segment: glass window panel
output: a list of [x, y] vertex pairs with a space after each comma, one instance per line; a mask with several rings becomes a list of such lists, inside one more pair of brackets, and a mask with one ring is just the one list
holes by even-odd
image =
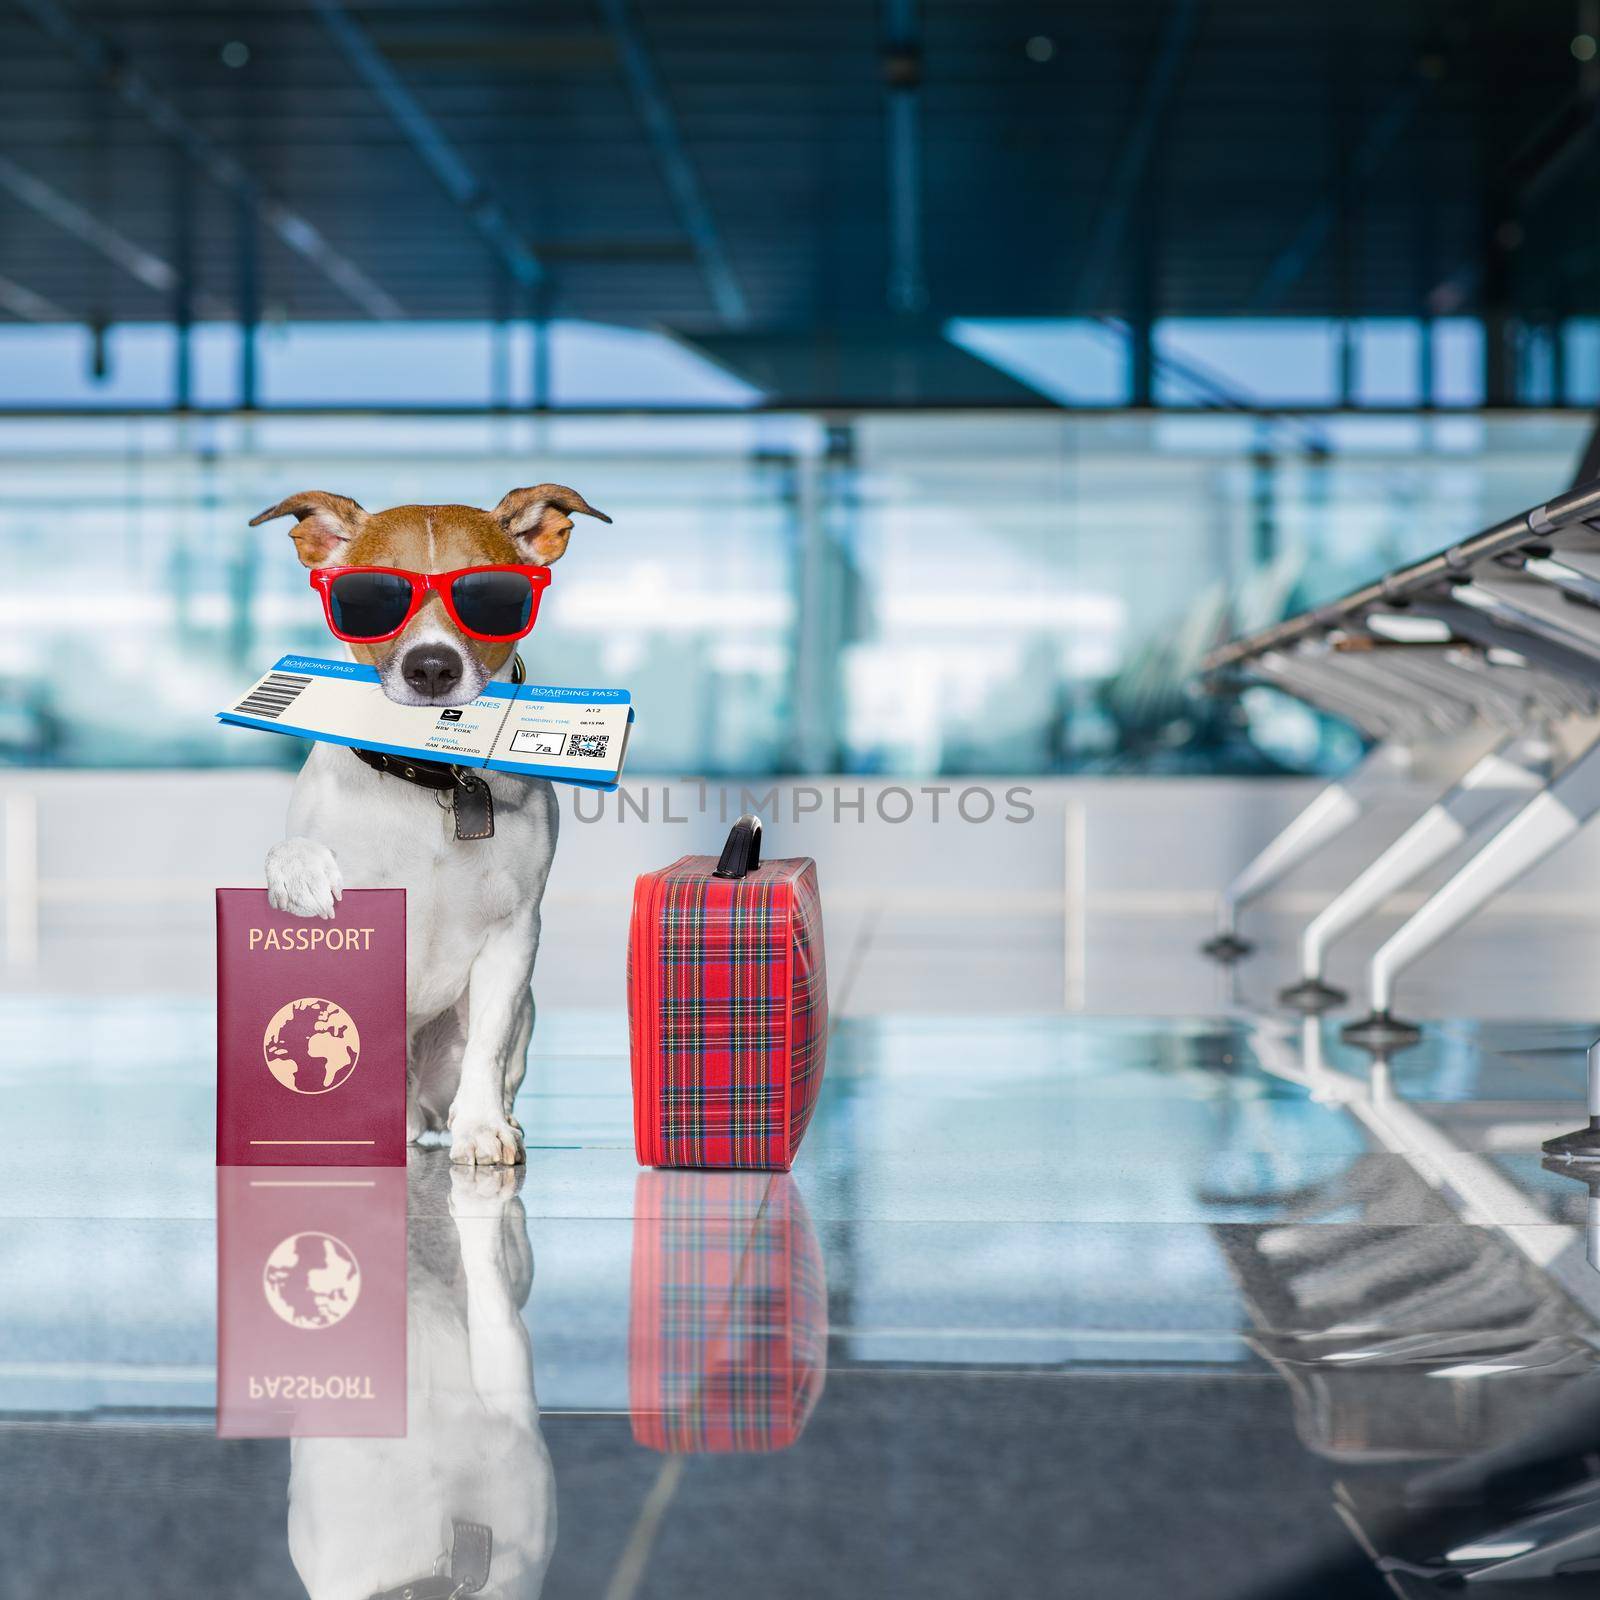
[[1567, 404], [1588, 405], [1600, 404], [1600, 320], [1589, 318], [1573, 318], [1563, 325], [1566, 394], [1562, 397]]
[[[484, 322], [385, 324], [370, 322], [266, 325], [259, 334], [260, 403], [265, 406], [487, 406], [495, 400], [496, 344], [500, 340], [506, 396], [513, 406], [532, 403], [537, 332], [525, 322], [499, 328]], [[763, 393], [668, 336], [655, 331], [575, 321], [555, 321], [546, 328], [550, 405], [577, 407], [615, 406], [741, 408], [759, 403]]]
[[219, 409], [237, 406], [241, 400], [240, 387], [243, 333], [236, 323], [202, 323], [194, 326], [191, 336], [191, 381], [193, 402], [196, 406]]
[[249, 518], [293, 488], [313, 486], [351, 494], [370, 507], [450, 499], [489, 505], [557, 459], [561, 475], [617, 520], [610, 527], [582, 518], [523, 652], [531, 677], [569, 684], [627, 684], [649, 703], [629, 758], [639, 771], [764, 771], [782, 765], [794, 622], [792, 576], [798, 455], [817, 435], [808, 425], [755, 418], [732, 431], [716, 419], [665, 420], [659, 433], [625, 418], [550, 424], [526, 418], [319, 418], [0, 421], [0, 545], [14, 578], [0, 606], [0, 759], [78, 765], [274, 764], [298, 759], [290, 740], [214, 726], [212, 713], [284, 650], [339, 655], [287, 535], [288, 520], [249, 530]]
[[1127, 404], [1130, 394], [1130, 365], [1126, 336], [1090, 319], [954, 319], [944, 327], [947, 339], [1059, 403], [1070, 405], [1112, 406]]
[[1519, 403], [1531, 405], [1548, 405], [1554, 401], [1555, 365], [1554, 335], [1549, 326], [1523, 326], [1516, 333], [1516, 396]]
[[1356, 378], [1354, 398], [1358, 404], [1373, 406], [1416, 406], [1420, 401], [1420, 329], [1415, 319], [1365, 319], [1356, 324]]
[[[564, 407], [631, 406], [742, 408], [760, 403], [764, 392], [701, 356], [681, 342], [659, 332], [580, 321], [558, 321], [550, 324], [551, 404]], [[518, 326], [514, 370], [523, 386], [532, 370], [532, 328]]]
[[259, 398], [262, 405], [336, 406], [341, 405], [488, 405], [491, 401], [491, 327], [481, 322], [429, 323], [326, 322], [267, 325], [258, 332]]
[[1338, 399], [1339, 324], [1327, 318], [1163, 318], [1156, 323], [1154, 337], [1158, 361], [1156, 385], [1158, 403], [1190, 404], [1210, 390], [1226, 391], [1240, 401], [1279, 405], [1333, 405]]
[[859, 495], [849, 547], [860, 602], [843, 631], [842, 733], [847, 764], [865, 771], [960, 773], [1096, 769], [1207, 770], [1307, 757], [1308, 765], [1328, 766], [1350, 752], [1348, 731], [1284, 739], [1285, 717], [1260, 724], [1273, 732], [1271, 749], [1251, 755], [1185, 687], [1201, 655], [1220, 634], [1252, 628], [1338, 594], [1567, 485], [1588, 428], [1584, 417], [1525, 416], [1441, 418], [1335, 417], [1316, 421], [1328, 455], [1308, 451], [1301, 431], [1238, 417], [1083, 418], [869, 417], [858, 424]]
[[1555, 494], [1569, 483], [1590, 425], [1583, 414], [1339, 415], [1288, 424], [1232, 415], [872, 414], [846, 424], [784, 414], [544, 417], [447, 415], [0, 418], [0, 545], [9, 579], [0, 601], [0, 761], [93, 766], [290, 763], [299, 753], [287, 739], [214, 726], [213, 711], [283, 650], [337, 653], [281, 522], [251, 531], [247, 519], [292, 489], [314, 485], [376, 506], [452, 499], [488, 505], [532, 477], [565, 479], [617, 520], [609, 527], [581, 519], [523, 654], [535, 679], [630, 686], [640, 709], [632, 772], [723, 775], [810, 767], [917, 775], [1085, 770], [1223, 770], [1336, 760], [1342, 736], [1264, 704], [1232, 723], [1186, 691], [1195, 662], [1220, 633], [1262, 625]]
[[1434, 323], [1434, 396], [1436, 404], [1442, 406], [1479, 406], [1484, 400], [1484, 338], [1481, 322], [1467, 318], [1441, 318]]
[[94, 338], [88, 328], [76, 325], [0, 326], [0, 406], [111, 408], [168, 406], [174, 399], [176, 334], [172, 326], [152, 324], [112, 326], [105, 334], [105, 373], [97, 378], [93, 371]]

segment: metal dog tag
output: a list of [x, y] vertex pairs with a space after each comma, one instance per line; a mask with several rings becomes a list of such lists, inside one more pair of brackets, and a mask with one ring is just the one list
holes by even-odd
[[450, 1576], [458, 1586], [456, 1594], [475, 1594], [483, 1589], [488, 1580], [492, 1554], [492, 1531], [488, 1526], [454, 1519]]
[[455, 836], [457, 840], [480, 840], [492, 837], [494, 832], [494, 812], [492, 796], [487, 783], [481, 778], [459, 774], [453, 793], [453, 807]]
[[439, 1556], [434, 1574], [415, 1579], [371, 1596], [369, 1600], [456, 1600], [459, 1596], [479, 1593], [488, 1581], [492, 1552], [492, 1529], [488, 1526], [454, 1518], [452, 1522], [453, 1538], [448, 1574], [438, 1573], [437, 1568], [445, 1563], [445, 1555]]

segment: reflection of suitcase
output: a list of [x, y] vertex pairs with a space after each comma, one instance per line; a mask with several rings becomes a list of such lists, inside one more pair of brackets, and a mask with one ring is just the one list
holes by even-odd
[[811, 1115], [823, 1077], [828, 1017], [820, 906], [814, 862], [808, 858], [760, 862], [760, 820], [748, 815], [735, 823], [721, 857], [689, 856], [636, 880], [630, 936], [628, 989], [636, 1151], [641, 1164], [660, 1167], [789, 1168]]
[[787, 1174], [654, 1172], [640, 1174], [636, 1184], [628, 1356], [632, 1429], [637, 1442], [666, 1453], [762, 1452], [783, 1449], [798, 1440], [824, 1387], [828, 1325], [826, 1277], [818, 1241], [798, 1191]]

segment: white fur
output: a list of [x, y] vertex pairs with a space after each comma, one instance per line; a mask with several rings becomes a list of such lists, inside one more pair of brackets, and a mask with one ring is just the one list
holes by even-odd
[[456, 841], [447, 797], [371, 770], [344, 747], [318, 743], [299, 774], [289, 808], [288, 837], [267, 853], [267, 893], [272, 906], [295, 915], [331, 918], [345, 884], [405, 888], [407, 896], [407, 1137], [449, 1128], [452, 1161], [480, 1165], [515, 1164], [523, 1159], [523, 1138], [511, 1108], [524, 1074], [534, 1015], [530, 983], [540, 935], [540, 906], [558, 832], [558, 806], [550, 783], [485, 772], [495, 805], [495, 835], [488, 840]]
[[409, 1207], [407, 1428], [405, 1438], [295, 1439], [291, 1445], [287, 1539], [292, 1559], [311, 1600], [361, 1600], [430, 1573], [451, 1545], [452, 1517], [489, 1525], [493, 1539], [488, 1593], [505, 1600], [533, 1600], [540, 1592], [555, 1540], [556, 1514], [552, 1465], [540, 1428], [529, 1336], [521, 1315], [533, 1269], [516, 1170], [450, 1169], [448, 1212], [439, 1203], [442, 1154], [416, 1152], [408, 1170]]

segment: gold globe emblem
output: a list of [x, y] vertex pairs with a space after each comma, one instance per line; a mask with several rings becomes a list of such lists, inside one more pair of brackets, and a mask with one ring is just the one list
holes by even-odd
[[318, 1231], [307, 1231], [286, 1236], [270, 1253], [263, 1270], [262, 1289], [269, 1306], [280, 1319], [298, 1329], [313, 1330], [328, 1328], [343, 1320], [355, 1306], [361, 1290], [361, 1270], [353, 1250], [336, 1236]]
[[340, 1086], [353, 1073], [360, 1055], [360, 1034], [352, 1017], [336, 1003], [316, 996], [293, 1000], [278, 1010], [268, 1023], [263, 1036], [263, 1054], [266, 1066], [280, 1084], [298, 1094], [323, 1094]]

